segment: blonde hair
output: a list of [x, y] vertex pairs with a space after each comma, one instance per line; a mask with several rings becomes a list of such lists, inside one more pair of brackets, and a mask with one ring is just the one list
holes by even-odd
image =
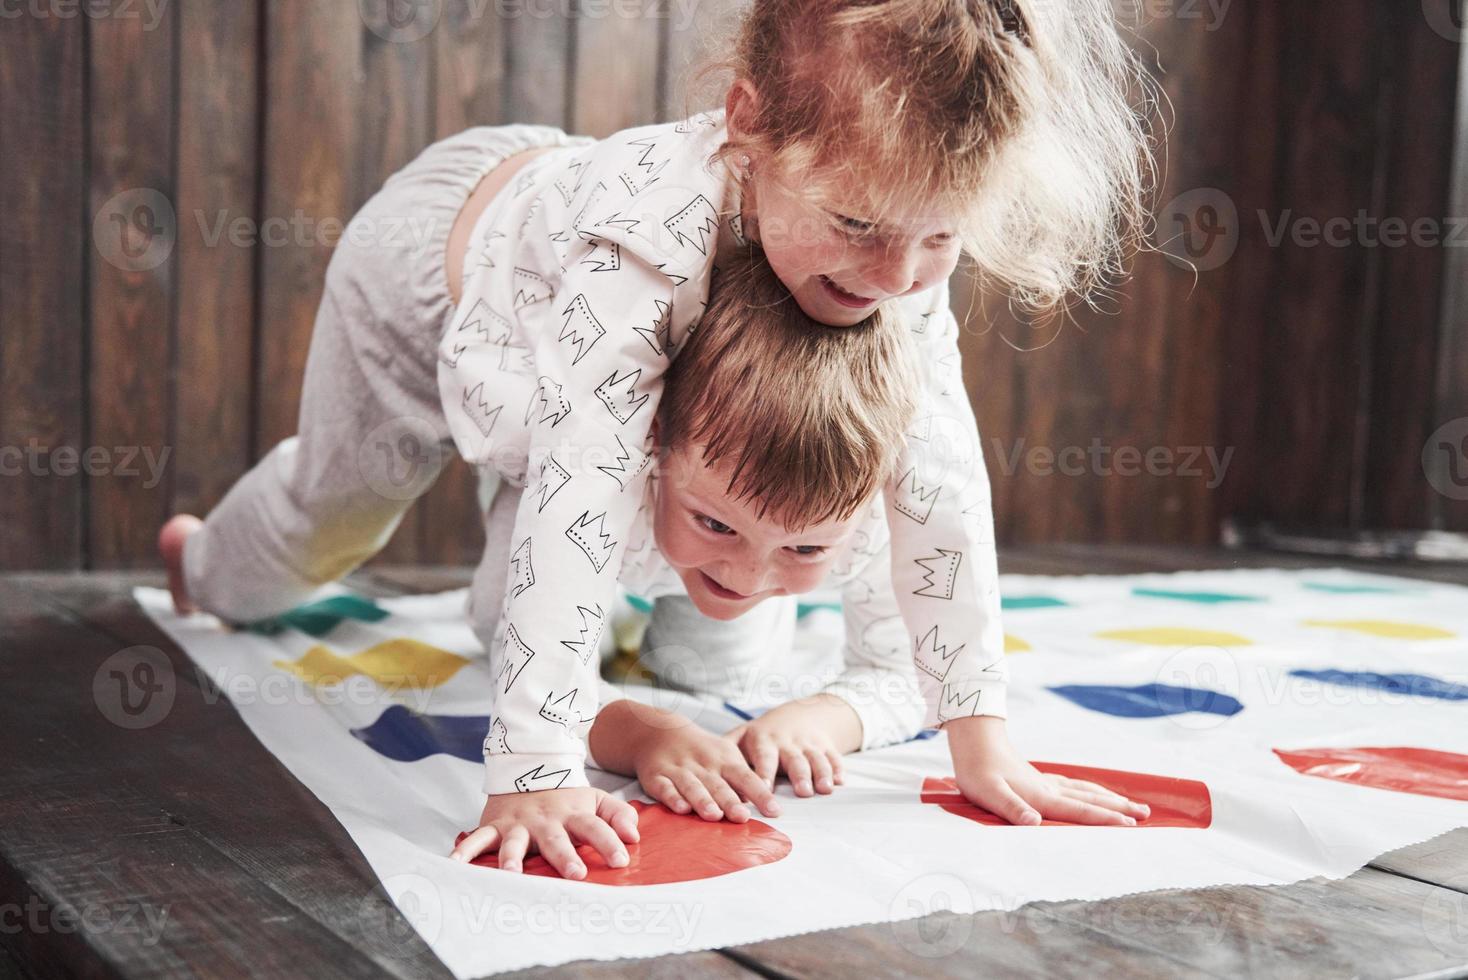
[[727, 493], [760, 501], [760, 517], [770, 510], [791, 532], [830, 520], [846, 520], [885, 484], [905, 447], [905, 432], [915, 411], [918, 386], [913, 343], [896, 307], [883, 306], [857, 325], [832, 328], [807, 317], [758, 249], [752, 246], [721, 268], [711, 285], [709, 305], [667, 371], [658, 415], [661, 450], [670, 451], [702, 443], [705, 466], [728, 460], [733, 470]]
[[729, 56], [698, 73], [751, 81], [758, 95], [743, 138], [726, 141], [714, 154], [729, 162], [748, 154], [809, 198], [841, 198], [840, 189], [864, 187], [864, 221], [919, 209], [956, 220], [962, 249], [973, 261], [981, 286], [999, 286], [1017, 306], [1043, 311], [1063, 304], [1073, 295], [1089, 301], [1123, 274], [1125, 261], [1148, 235], [1154, 170], [1150, 124], [1155, 84], [1119, 35], [1108, 0], [752, 0]]

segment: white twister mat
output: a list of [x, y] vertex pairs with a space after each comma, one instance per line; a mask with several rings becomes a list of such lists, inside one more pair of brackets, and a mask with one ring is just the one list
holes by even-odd
[[[1001, 576], [1011, 668], [1010, 737], [1032, 761], [1118, 771], [1100, 780], [1153, 803], [1153, 819], [1136, 828], [1000, 826], [978, 822], [975, 807], [923, 801], [923, 781], [953, 775], [942, 733], [846, 759], [846, 783], [829, 796], [799, 799], [781, 782], [782, 815], [740, 828], [643, 810], [644, 837], [619, 880], [658, 879], [657, 884], [578, 882], [461, 864], [447, 857], [458, 833], [474, 828], [483, 802], [477, 753], [485, 729], [491, 670], [462, 614], [464, 592], [375, 600], [326, 589], [326, 600], [284, 618], [274, 634], [226, 630], [212, 615], [175, 616], [162, 590], [137, 589], [135, 598], [235, 706], [256, 737], [339, 819], [409, 921], [456, 976], [467, 977], [532, 966], [689, 952], [838, 927], [903, 920], [937, 910], [1013, 909], [1036, 900], [1097, 899], [1153, 889], [1235, 884], [1283, 884], [1318, 875], [1344, 877], [1382, 853], [1468, 824], [1468, 588], [1330, 569], [1217, 571], [1123, 576]], [[819, 607], [804, 616], [790, 671], [806, 679], [834, 671], [841, 630], [839, 614]], [[757, 690], [734, 705], [628, 685], [629, 695], [686, 713], [716, 732], [764, 708]], [[650, 804], [632, 779], [592, 771], [593, 785]], [[722, 861], [744, 855], [752, 866], [723, 873]], [[623, 601], [623, 635], [637, 614]]]

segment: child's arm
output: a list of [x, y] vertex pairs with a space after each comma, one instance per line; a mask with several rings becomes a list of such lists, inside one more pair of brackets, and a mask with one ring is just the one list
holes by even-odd
[[906, 631], [892, 590], [890, 553], [884, 529], [879, 524], [880, 542], [854, 540], [852, 551], [837, 562], [832, 571], [842, 575], [843, 568], [859, 570], [843, 585], [842, 604], [846, 638], [843, 671], [816, 695], [778, 706], [735, 731], [746, 757], [761, 776], [772, 781], [778, 770], [787, 774], [798, 796], [829, 792], [843, 781], [841, 755], [907, 741], [921, 729], [925, 708], [914, 673]]
[[990, 487], [975, 420], [962, 379], [957, 323], [948, 305], [948, 284], [934, 289], [928, 314], [914, 324], [925, 380], [917, 419], [910, 431], [906, 452], [886, 493], [893, 557], [893, 583], [914, 647], [914, 658], [930, 721], [936, 721], [947, 734], [959, 789], [973, 802], [1016, 823], [1037, 823], [1044, 817], [1084, 823], [1125, 824], [1146, 810], [1094, 784], [1041, 774], [1012, 749], [1005, 730], [1007, 669], [1002, 631]]
[[684, 716], [625, 698], [609, 702], [598, 714], [588, 737], [588, 751], [598, 769], [637, 776], [645, 792], [679, 814], [695, 811], [706, 820], [748, 821], [750, 814], [740, 797], [751, 801], [765, 816], [778, 816], [780, 811], [769, 786], [750, 769], [732, 741], [706, 731]]

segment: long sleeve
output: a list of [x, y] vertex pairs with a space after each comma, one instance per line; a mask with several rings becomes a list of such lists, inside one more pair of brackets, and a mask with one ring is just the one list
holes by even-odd
[[[706, 300], [715, 216], [709, 197], [676, 185], [664, 188], [658, 173], [684, 172], [697, 148], [665, 126], [637, 139], [606, 140], [559, 171], [517, 186], [505, 206], [506, 219], [473, 287], [486, 315], [452, 331], [441, 350], [441, 387], [456, 442], [467, 459], [507, 465], [493, 445], [505, 427], [519, 431], [526, 486], [514, 517], [504, 601], [488, 651], [494, 681], [490, 696], [491, 729], [485, 743], [485, 792], [491, 795], [585, 785], [586, 734], [599, 708], [598, 641], [614, 602], [617, 579], [651, 464], [650, 429], [661, 398], [663, 372]], [[520, 349], [492, 342], [513, 317]], [[489, 361], [509, 365], [498, 373], [487, 369]], [[506, 381], [518, 368], [520, 381]]]
[[906, 450], [884, 495], [891, 538], [893, 586], [907, 629], [919, 683], [928, 706], [926, 725], [974, 715], [1005, 716], [1008, 666], [1005, 660], [990, 486], [974, 415], [962, 381], [957, 324], [948, 305], [947, 283], [933, 290], [929, 306], [910, 324], [918, 344], [924, 383], [915, 422], [909, 430]]
[[843, 698], [857, 714], [862, 724], [862, 751], [907, 741], [923, 727], [925, 707], [910, 652], [910, 643], [892, 586], [890, 545], [884, 540], [879, 547], [858, 555], [866, 561], [859, 573], [842, 586], [842, 605], [845, 628], [844, 668], [841, 674], [822, 688]]

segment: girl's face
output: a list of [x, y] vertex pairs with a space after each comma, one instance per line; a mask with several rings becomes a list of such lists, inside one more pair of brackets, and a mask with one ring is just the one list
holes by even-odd
[[705, 616], [720, 620], [735, 619], [768, 597], [810, 592], [823, 581], [832, 563], [846, 545], [866, 508], [859, 508], [846, 521], [829, 521], [792, 534], [770, 515], [758, 518], [758, 504], [751, 500], [736, 501], [726, 493], [730, 473], [723, 463], [709, 467], [702, 460], [703, 445], [683, 446], [667, 454], [659, 464], [655, 486], [654, 534], [658, 549], [681, 578], [692, 601]]
[[[955, 226], [942, 216], [927, 214], [915, 203], [910, 214], [891, 216], [878, 226], [861, 213], [861, 194], [853, 192], [848, 200], [814, 201], [791, 190], [787, 184], [768, 172], [768, 163], [753, 159], [742, 206], [742, 228], [747, 237], [760, 243], [771, 266], [808, 316], [832, 326], [850, 326], [863, 320], [884, 300], [927, 290], [949, 278], [957, 265], [960, 249]], [[737, 122], [740, 104], [755, 97], [749, 82], [741, 80], [730, 89], [726, 118]]]

